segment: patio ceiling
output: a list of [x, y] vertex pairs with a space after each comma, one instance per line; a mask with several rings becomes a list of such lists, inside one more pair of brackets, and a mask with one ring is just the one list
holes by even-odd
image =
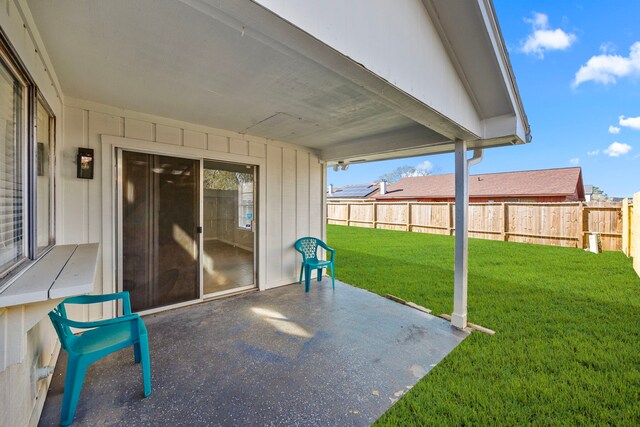
[[[480, 142], [481, 136], [458, 125], [342, 54], [256, 3], [248, 1], [211, 1], [91, 0], [80, 2], [71, 0], [47, 1], [27, 0], [65, 96], [97, 102], [126, 109], [316, 148], [324, 160], [366, 160], [451, 151], [453, 138], [471, 140], [483, 146], [510, 144], [514, 138]], [[503, 114], [506, 107], [497, 101], [507, 99], [502, 96], [488, 102], [483, 99], [478, 109]]]

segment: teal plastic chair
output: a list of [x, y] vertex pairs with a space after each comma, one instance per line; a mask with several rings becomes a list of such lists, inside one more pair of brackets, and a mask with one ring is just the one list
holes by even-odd
[[[295, 244], [295, 249], [302, 254], [302, 263], [300, 273], [299, 283], [302, 282], [303, 271], [305, 275], [305, 292], [310, 292], [310, 279], [312, 270], [317, 270], [317, 281], [321, 280], [323, 268], [331, 268], [332, 288], [335, 288], [335, 269], [334, 265], [335, 257], [335, 250], [331, 248], [321, 240], [313, 237], [304, 237], [297, 240]], [[330, 254], [330, 260], [319, 260], [317, 254], [319, 246], [323, 248]]]
[[[112, 353], [133, 345], [135, 363], [141, 363], [145, 398], [151, 394], [151, 378], [148, 340], [146, 327], [138, 314], [132, 314], [129, 295], [128, 291], [114, 294], [78, 296], [66, 299], [49, 313], [50, 318], [61, 342], [61, 348], [68, 352], [68, 357], [60, 424], [66, 426], [72, 424], [83, 384], [85, 375], [89, 365]], [[69, 319], [66, 312], [65, 305], [70, 304], [86, 304], [101, 303], [118, 299], [122, 300], [124, 315], [113, 319], [89, 322], [81, 322]], [[90, 329], [85, 331], [80, 335], [74, 335], [69, 328]]]

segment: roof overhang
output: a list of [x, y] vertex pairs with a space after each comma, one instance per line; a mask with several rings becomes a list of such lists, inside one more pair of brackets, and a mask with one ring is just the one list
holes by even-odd
[[442, 0], [425, 0], [425, 8], [476, 109], [479, 126], [470, 127], [405, 87], [400, 87], [325, 41], [300, 23], [290, 21], [268, 1], [230, 0], [137, 1], [61, 0], [54, 2], [26, 0], [61, 85], [64, 95], [178, 120], [301, 145], [314, 149], [326, 161], [363, 161], [441, 153], [454, 151], [454, 139], [466, 139], [471, 148], [518, 144], [528, 141], [528, 127], [490, 1], [454, 2]]
[[[477, 0], [469, 2], [462, 2], [442, 0], [423, 0], [437, 28], [455, 66], [483, 119], [485, 131], [482, 140], [508, 139], [510, 135], [522, 142], [530, 142], [530, 128], [517, 85], [515, 77], [493, 5], [492, 0]], [[506, 97], [512, 108], [507, 112], [499, 105]]]

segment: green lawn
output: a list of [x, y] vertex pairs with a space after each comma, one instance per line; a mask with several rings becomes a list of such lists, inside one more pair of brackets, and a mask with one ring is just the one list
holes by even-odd
[[[469, 321], [498, 331], [493, 337], [475, 331], [424, 378], [377, 422], [378, 426], [447, 425], [640, 425], [640, 280], [633, 270], [631, 261], [620, 252], [608, 252], [598, 255], [576, 249], [470, 239], [468, 309]], [[336, 272], [339, 280], [381, 294], [389, 293], [432, 309], [436, 313], [451, 313], [453, 296], [454, 237], [329, 225], [327, 242], [337, 250]]]

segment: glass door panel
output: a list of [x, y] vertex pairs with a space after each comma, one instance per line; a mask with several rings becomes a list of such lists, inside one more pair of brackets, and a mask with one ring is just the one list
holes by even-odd
[[199, 267], [199, 239], [197, 227], [199, 222], [199, 161], [179, 158], [134, 152], [122, 151], [121, 156], [122, 173], [121, 178], [122, 270], [122, 289], [130, 292], [133, 311], [141, 311], [200, 298]]
[[204, 160], [203, 176], [203, 282], [204, 294], [214, 294], [255, 285], [254, 272], [254, 243], [255, 239], [254, 226], [255, 222], [254, 209], [254, 190], [255, 174], [253, 166], [224, 163]]

